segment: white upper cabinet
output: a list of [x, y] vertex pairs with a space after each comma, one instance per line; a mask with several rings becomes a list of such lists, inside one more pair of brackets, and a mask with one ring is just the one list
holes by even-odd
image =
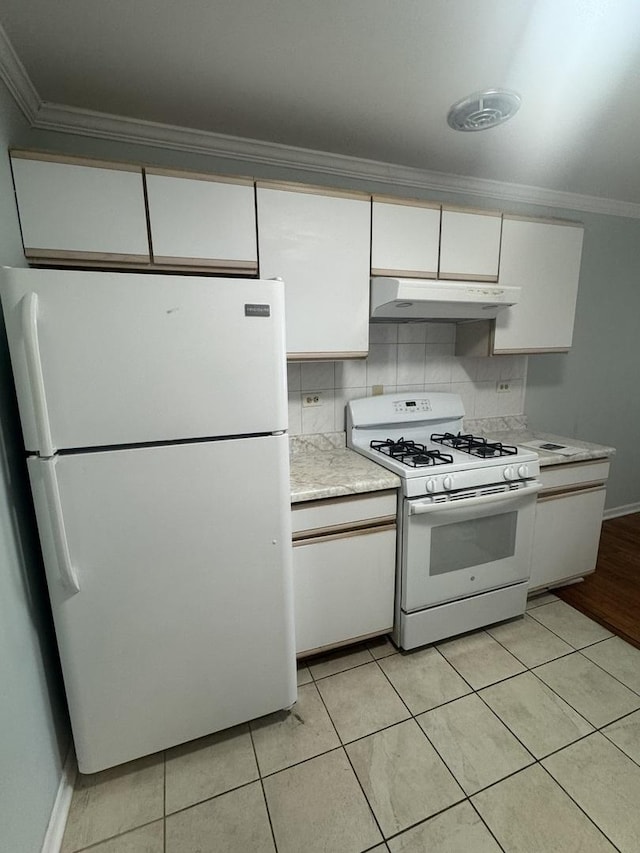
[[438, 270], [440, 228], [440, 207], [426, 202], [398, 200], [386, 200], [382, 197], [373, 196], [372, 209], [372, 226], [371, 275], [431, 278], [436, 278]]
[[302, 359], [364, 357], [368, 349], [370, 246], [370, 197], [355, 193], [343, 193], [301, 186], [257, 184], [258, 238], [261, 278], [280, 277], [284, 280], [288, 357]]
[[79, 260], [147, 264], [150, 259], [145, 207], [142, 170], [140, 166], [133, 166], [93, 163], [84, 164], [75, 159], [13, 151], [11, 155], [13, 173], [25, 252], [27, 258], [60, 261], [70, 258]]
[[440, 242], [439, 279], [487, 281], [497, 281], [500, 259], [500, 249], [502, 218], [500, 213], [482, 213], [443, 209]]
[[257, 245], [254, 183], [249, 179], [227, 179], [220, 177], [146, 169], [146, 179], [152, 249], [154, 264], [174, 266], [200, 267], [219, 272], [257, 272]]
[[499, 282], [505, 285], [518, 285], [521, 289], [521, 296], [517, 305], [500, 313], [495, 323], [493, 349], [494, 353], [566, 351], [571, 347], [580, 268], [583, 234], [583, 227], [577, 224], [527, 220], [504, 217], [502, 251]]

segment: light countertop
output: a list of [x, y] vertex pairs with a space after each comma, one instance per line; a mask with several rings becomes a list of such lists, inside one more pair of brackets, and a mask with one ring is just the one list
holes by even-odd
[[[491, 440], [500, 441], [504, 444], [521, 446], [524, 450], [532, 450], [538, 454], [540, 467], [564, 464], [607, 458], [615, 455], [615, 448], [607, 446], [545, 432], [541, 432], [529, 429], [519, 418], [507, 419], [496, 419], [478, 420], [471, 422], [466, 422], [464, 427], [477, 434], [482, 435]], [[531, 442], [540, 442], [557, 444], [565, 446], [572, 451], [565, 455], [557, 452], [549, 451], [536, 447], [527, 446]]]
[[345, 433], [330, 433], [317, 435], [290, 436], [290, 465], [291, 503], [399, 488], [401, 479], [386, 469], [345, 447]]

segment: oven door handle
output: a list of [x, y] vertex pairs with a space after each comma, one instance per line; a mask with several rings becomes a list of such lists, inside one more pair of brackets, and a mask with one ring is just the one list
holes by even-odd
[[485, 505], [511, 501], [536, 494], [542, 489], [542, 484], [536, 481], [520, 489], [493, 495], [484, 495], [456, 500], [449, 500], [437, 503], [429, 502], [411, 502], [408, 515], [416, 515], [440, 511], [479, 507]]

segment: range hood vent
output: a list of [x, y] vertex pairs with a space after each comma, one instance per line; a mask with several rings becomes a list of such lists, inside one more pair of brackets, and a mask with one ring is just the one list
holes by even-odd
[[499, 311], [517, 303], [521, 288], [483, 282], [466, 282], [403, 278], [373, 277], [371, 281], [371, 322], [433, 321], [459, 321], [495, 318]]

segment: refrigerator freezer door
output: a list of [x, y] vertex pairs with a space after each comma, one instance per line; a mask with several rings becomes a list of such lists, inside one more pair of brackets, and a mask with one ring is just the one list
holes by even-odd
[[[48, 459], [31, 458], [28, 464], [80, 770], [86, 774], [190, 740], [288, 706], [296, 700], [287, 437], [283, 435], [76, 454]], [[58, 525], [62, 528], [80, 591], [74, 590], [58, 560]], [[61, 518], [51, 511], [47, 478], [52, 467], [59, 492]]]
[[277, 281], [53, 270], [4, 269], [0, 287], [27, 451], [47, 456], [58, 450], [273, 432], [287, 429], [287, 416], [283, 284]]

